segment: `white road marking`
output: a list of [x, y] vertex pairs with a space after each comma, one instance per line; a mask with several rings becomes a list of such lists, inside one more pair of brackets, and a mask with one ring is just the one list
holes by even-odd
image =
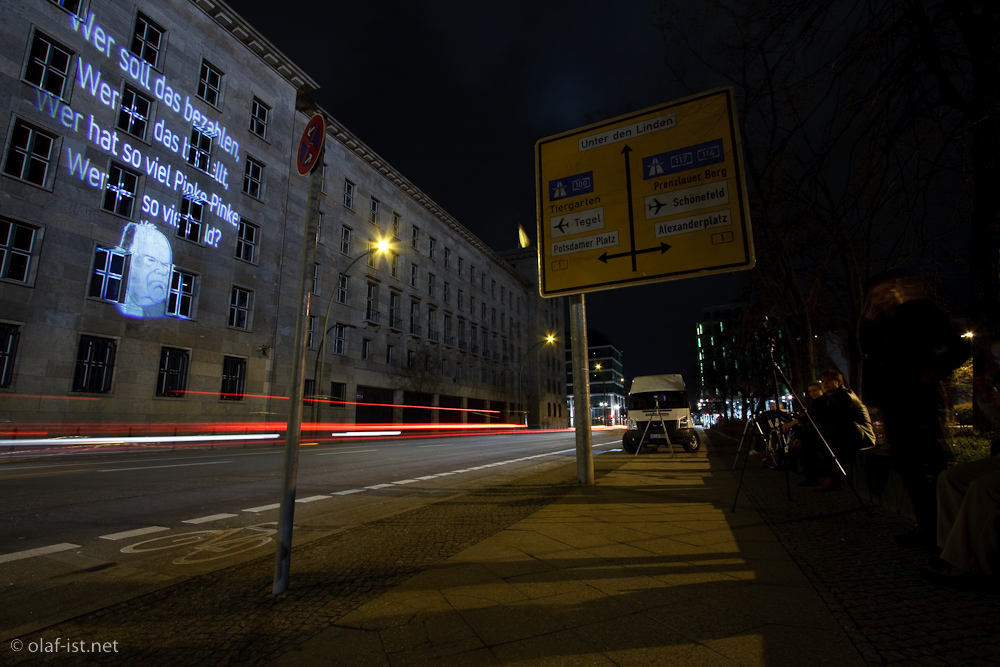
[[403, 485], [408, 484], [415, 483], [419, 480], [415, 479], [404, 479], [406, 480], [401, 480], [393, 482], [392, 483], [392, 484], [399, 485]]
[[296, 499], [296, 503], [308, 503], [317, 501], [329, 498], [329, 496], [325, 495], [315, 495], [317, 496], [312, 496], [304, 498]]
[[100, 536], [100, 539], [112, 540], [113, 541], [159, 532], [171, 530], [167, 527], [153, 526], [112, 534]]
[[391, 487], [393, 485], [391, 484], [376, 484], [378, 485], [368, 486], [363, 488], [375, 490]]
[[221, 513], [193, 519], [185, 520], [181, 523], [192, 524], [200, 524], [212, 522], [230, 518], [233, 518], [239, 516], [237, 514]]
[[342, 491], [336, 492], [332, 495], [349, 495], [364, 492], [364, 489], [349, 489]]
[[44, 555], [80, 548], [80, 545], [68, 543], [63, 543], [54, 545], [5, 554], [0, 554], [0, 563], [4, 563]]
[[422, 481], [435, 478], [439, 475], [435, 474], [433, 475], [429, 475], [416, 478], [418, 480]]
[[315, 454], [318, 456], [346, 454], [365, 453], [379, 451], [374, 449], [369, 449], [365, 450], [350, 450], [330, 452], [320, 453]]
[[243, 509], [242, 512], [247, 512], [258, 513], [275, 509], [277, 509], [280, 507], [280, 503], [276, 503], [252, 508]]
[[96, 472], [106, 472], [129, 471], [168, 468], [185, 467], [233, 463], [234, 461], [229, 460], [227, 461], [216, 461], [185, 464], [177, 464], [158, 466], [151, 466], [107, 469], [100, 469]]

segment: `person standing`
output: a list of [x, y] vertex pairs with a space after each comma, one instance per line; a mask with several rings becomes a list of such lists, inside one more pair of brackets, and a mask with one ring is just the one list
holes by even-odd
[[909, 532], [896, 536], [897, 543], [906, 547], [923, 546], [934, 549], [937, 523], [935, 489], [937, 477], [945, 469], [950, 458], [944, 435], [946, 401], [942, 381], [970, 355], [970, 346], [955, 330], [947, 314], [931, 301], [921, 280], [912, 273], [892, 272], [875, 281], [869, 289], [867, 306], [859, 333], [863, 356], [862, 372], [865, 403], [881, 410], [893, 466], [901, 475], [904, 486], [913, 504], [916, 526]]

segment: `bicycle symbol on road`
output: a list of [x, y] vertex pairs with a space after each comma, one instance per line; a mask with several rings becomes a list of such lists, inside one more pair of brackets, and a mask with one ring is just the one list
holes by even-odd
[[[192, 547], [188, 552], [172, 561], [176, 565], [197, 564], [231, 556], [265, 546], [273, 541], [272, 536], [278, 531], [271, 526], [276, 526], [278, 522], [269, 522], [249, 526], [224, 530], [204, 530], [155, 538], [127, 546], [121, 549], [121, 553], [137, 553], [187, 547]], [[248, 530], [250, 534], [237, 535]]]

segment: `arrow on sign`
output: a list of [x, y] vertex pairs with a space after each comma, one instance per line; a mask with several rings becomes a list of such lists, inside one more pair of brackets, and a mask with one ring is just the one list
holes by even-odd
[[598, 259], [606, 264], [609, 259], [613, 259], [632, 256], [633, 260], [635, 264], [635, 255], [653, 252], [659, 252], [663, 254], [672, 247], [665, 243], [661, 243], [659, 247], [650, 248], [614, 254], [603, 253]]

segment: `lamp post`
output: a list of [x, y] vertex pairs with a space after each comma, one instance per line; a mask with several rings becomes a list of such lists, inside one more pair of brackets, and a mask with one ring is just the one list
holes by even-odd
[[545, 344], [553, 343], [556, 339], [554, 335], [548, 334], [545, 339], [537, 342], [528, 349], [523, 356], [519, 364], [518, 379], [518, 401], [519, 409], [523, 415], [523, 425], [527, 427], [527, 410], [523, 409], [522, 386], [522, 374], [523, 364], [530, 352], [540, 345]]
[[608, 399], [606, 389], [606, 376], [604, 373], [600, 373], [601, 369], [601, 364], [599, 363], [595, 365], [595, 369], [599, 372], [599, 376], [602, 383], [602, 401], [600, 402], [602, 423], [606, 426], [607, 424], [607, 417], [605, 407], [608, 403]]
[[[337, 283], [330, 296], [323, 323], [323, 334], [321, 344], [318, 351], [314, 371], [316, 379], [314, 393], [321, 390], [322, 384], [322, 373], [326, 341], [329, 330], [328, 322], [333, 301], [341, 281], [355, 264], [362, 259], [373, 255], [382, 254], [388, 251], [390, 244], [385, 239], [381, 239], [374, 245], [354, 259], [345, 269], [339, 272]], [[316, 405], [314, 401], [314, 420]]]

